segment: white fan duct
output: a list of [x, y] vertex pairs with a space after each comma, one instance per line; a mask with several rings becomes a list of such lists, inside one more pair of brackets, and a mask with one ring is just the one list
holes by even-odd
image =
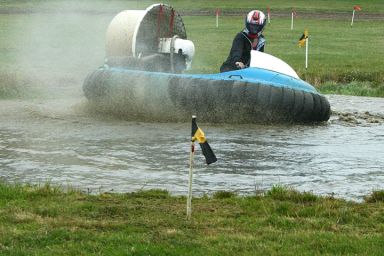
[[172, 7], [162, 4], [155, 4], [144, 10], [125, 10], [116, 15], [110, 23], [107, 30], [106, 39], [106, 58], [110, 59], [126, 57], [133, 57], [137, 59], [142, 59], [149, 58], [153, 61], [155, 57], [167, 56], [170, 60], [170, 64], [173, 70], [176, 62], [182, 59], [186, 68], [190, 67], [195, 50], [193, 42], [187, 40], [185, 27], [181, 17]]
[[296, 72], [287, 63], [280, 59], [269, 54], [263, 52], [252, 50], [251, 53], [251, 58], [250, 67], [254, 67], [273, 71], [287, 75], [295, 78], [300, 79]]

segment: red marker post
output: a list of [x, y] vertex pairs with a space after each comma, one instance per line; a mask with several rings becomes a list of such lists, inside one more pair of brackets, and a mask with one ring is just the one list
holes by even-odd
[[297, 15], [296, 11], [292, 8], [291, 17], [291, 30], [293, 30], [294, 22], [294, 17], [298, 16]]
[[361, 11], [361, 7], [359, 5], [355, 5], [353, 8], [352, 18], [351, 25], [352, 28], [354, 20], [355, 15], [355, 11]]
[[217, 8], [215, 13], [216, 17], [216, 28], [220, 27], [219, 26], [219, 22], [220, 10], [221, 9]]

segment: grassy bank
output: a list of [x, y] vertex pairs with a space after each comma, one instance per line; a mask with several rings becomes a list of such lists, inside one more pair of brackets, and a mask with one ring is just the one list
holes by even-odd
[[192, 219], [188, 222], [185, 217], [186, 198], [170, 196], [167, 192], [155, 190], [126, 194], [112, 194], [88, 195], [72, 190], [65, 193], [60, 189], [47, 185], [38, 187], [32, 186], [11, 185], [0, 183], [0, 255], [271, 255], [358, 254], [380, 255], [384, 249], [383, 241], [384, 237], [384, 195], [382, 191], [375, 192], [362, 203], [349, 202], [332, 198], [319, 197], [309, 193], [300, 193], [287, 188], [275, 187], [262, 196], [239, 197], [231, 193], [219, 192], [210, 197], [194, 198]]
[[[325, 0], [313, 2], [301, 0], [293, 3], [281, 0], [273, 1], [261, 1], [255, 6], [254, 1], [166, 1], [178, 11], [187, 15], [183, 17], [187, 30], [188, 38], [195, 42], [196, 50], [192, 73], [216, 73], [227, 56], [234, 36], [243, 26], [243, 16], [247, 10], [259, 8], [265, 11], [268, 5], [271, 9], [271, 24], [266, 27], [265, 34], [267, 41], [266, 52], [282, 59], [292, 66], [303, 79], [318, 87], [321, 92], [376, 96], [384, 96], [384, 63], [381, 59], [384, 54], [384, 35], [382, 31], [384, 24], [384, 2], [377, 0], [361, 1], [362, 11], [356, 14], [354, 27], [349, 26], [352, 7], [350, 1], [331, 1]], [[143, 9], [156, 1], [44, 1], [3, 1], [0, 10], [0, 59], [1, 69], [11, 73], [15, 70], [34, 74], [42, 80], [51, 80], [54, 84], [70, 81], [80, 87], [85, 76], [103, 63], [105, 33], [110, 20], [120, 11], [126, 9]], [[305, 70], [305, 49], [297, 47], [297, 41], [307, 27], [310, 32], [309, 67]], [[290, 11], [293, 6], [299, 15], [295, 18], [294, 30], [290, 30]], [[214, 13], [215, 8], [221, 8], [223, 13], [219, 21], [219, 28], [216, 28]], [[193, 16], [194, 11], [198, 14], [203, 13], [207, 16]], [[361, 84], [368, 90], [361, 90], [357, 85]], [[1, 79], [2, 88], [5, 82]]]
[[[292, 7], [299, 11], [328, 13], [335, 12], [350, 12], [354, 3], [348, 0], [319, 0], [315, 3], [304, 0], [287, 1], [285, 0], [260, 0], [256, 2], [252, 0], [244, 0], [235, 2], [232, 0], [213, 0], [209, 1], [201, 0], [190, 1], [168, 0], [162, 2], [173, 6], [179, 10], [215, 10], [217, 7], [227, 11], [239, 9], [264, 9], [268, 6], [273, 10], [279, 11], [284, 10], [291, 10]], [[126, 9], [144, 9], [150, 5], [155, 3], [159, 3], [158, 1], [144, 0], [95, 0], [81, 1], [69, 0], [65, 1], [61, 0], [52, 0], [48, 2], [44, 0], [31, 0], [27, 1], [17, 0], [2, 0], [2, 4], [3, 8], [13, 8], [13, 10], [27, 10], [40, 11], [43, 5], [45, 10], [57, 10], [57, 8], [62, 8], [62, 10], [74, 10], [111, 11]], [[361, 5], [364, 12], [371, 13], [384, 13], [383, 4], [381, 0], [362, 0], [355, 4]]]
[[36, 84], [38, 80], [36, 77], [26, 75], [22, 72], [14, 70], [0, 70], [0, 99], [21, 98], [26, 97], [30, 97], [35, 94], [35, 90], [33, 88]]
[[[275, 18], [265, 31], [265, 35], [267, 39], [266, 52], [284, 60], [294, 68], [301, 78], [322, 89], [321, 85], [328, 84], [327, 92], [340, 92], [338, 84], [349, 84], [355, 82], [367, 82], [369, 87], [374, 91], [374, 96], [384, 96], [384, 65], [379, 56], [384, 54], [384, 35], [379, 32], [384, 25], [384, 21], [362, 21], [351, 28], [346, 20], [321, 20], [314, 18], [298, 19], [293, 30], [290, 30], [290, 18]], [[234, 35], [241, 30], [243, 23], [242, 17], [222, 17], [220, 26], [217, 30], [213, 17], [189, 17], [184, 18], [189, 29], [189, 36], [195, 43], [197, 50], [192, 72], [204, 72], [209, 73], [216, 72], [228, 54]], [[298, 47], [297, 41], [307, 27], [310, 37], [309, 44], [308, 69], [305, 69], [305, 49]], [[200, 33], [201, 29], [208, 33]], [[346, 89], [343, 93], [350, 94]], [[332, 87], [334, 91], [329, 91]]]

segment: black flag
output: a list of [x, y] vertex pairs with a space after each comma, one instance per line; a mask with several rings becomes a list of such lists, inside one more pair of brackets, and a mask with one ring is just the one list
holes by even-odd
[[192, 132], [191, 134], [192, 138], [192, 142], [196, 141], [197, 140], [201, 146], [202, 152], [206, 159], [206, 163], [209, 164], [213, 163], [217, 161], [217, 159], [211, 148], [206, 140], [204, 132], [197, 126], [196, 121], [196, 116], [192, 116]]

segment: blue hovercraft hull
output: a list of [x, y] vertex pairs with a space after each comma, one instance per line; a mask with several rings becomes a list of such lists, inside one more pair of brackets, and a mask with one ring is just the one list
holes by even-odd
[[314, 87], [304, 81], [277, 72], [256, 68], [251, 68], [215, 74], [178, 74], [144, 71], [113, 67], [102, 67], [90, 74], [84, 81], [83, 90], [86, 97], [95, 108], [99, 111], [118, 115], [130, 120], [155, 121], [188, 121], [191, 115], [197, 115], [200, 121], [231, 123], [272, 123], [281, 122], [300, 123], [321, 122], [329, 120], [331, 110], [328, 100], [322, 95], [318, 93]]

